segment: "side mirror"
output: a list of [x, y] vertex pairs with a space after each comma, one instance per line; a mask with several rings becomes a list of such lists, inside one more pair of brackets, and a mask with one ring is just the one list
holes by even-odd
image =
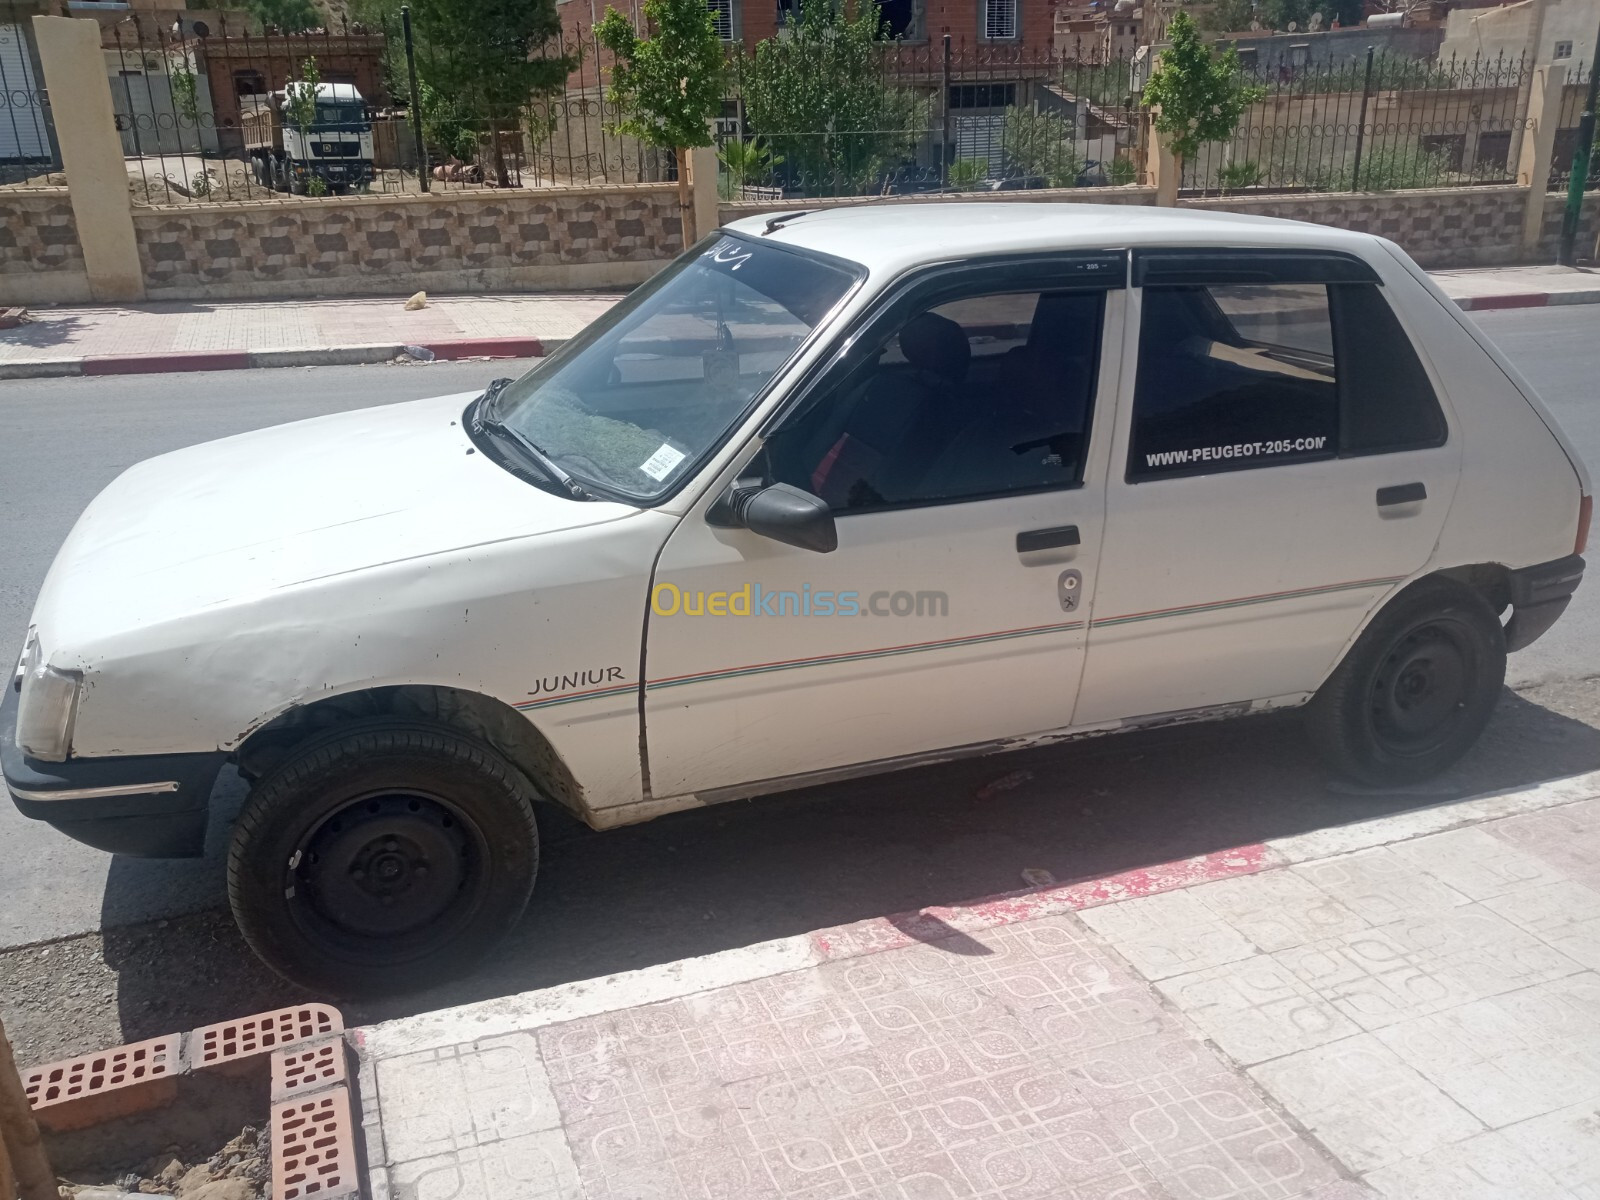
[[716, 503], [706, 517], [711, 524], [726, 527], [742, 528], [779, 542], [822, 553], [837, 549], [837, 533], [833, 516], [827, 501], [788, 484], [750, 485], [741, 481], [733, 485]]

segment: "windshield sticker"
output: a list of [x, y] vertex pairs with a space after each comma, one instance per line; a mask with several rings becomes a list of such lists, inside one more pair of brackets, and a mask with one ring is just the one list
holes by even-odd
[[639, 468], [643, 472], [658, 482], [662, 481], [685, 459], [686, 455], [664, 442]]
[[727, 266], [730, 271], [736, 271], [753, 257], [753, 251], [732, 239], [723, 238], [710, 252], [711, 260], [717, 264]]

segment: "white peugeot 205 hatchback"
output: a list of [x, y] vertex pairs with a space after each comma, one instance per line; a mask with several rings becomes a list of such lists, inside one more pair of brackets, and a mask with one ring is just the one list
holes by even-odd
[[131, 855], [199, 854], [214, 780], [231, 763], [252, 786], [231, 836], [229, 900], [248, 943], [285, 976], [330, 993], [373, 993], [426, 985], [480, 957], [523, 913], [535, 881], [538, 802], [560, 805], [597, 829], [809, 782], [1088, 734], [1304, 705], [1312, 738], [1334, 769], [1369, 785], [1421, 779], [1457, 759], [1485, 726], [1502, 684], [1506, 656], [1550, 627], [1579, 583], [1591, 502], [1587, 473], [1538, 398], [1399, 248], [1373, 236], [1260, 218], [1111, 206], [988, 203], [865, 206], [747, 218], [708, 237], [528, 374], [485, 391], [324, 417], [195, 446], [133, 466], [91, 503], [54, 559], [1, 718], [0, 765], [18, 807], [88, 844]]

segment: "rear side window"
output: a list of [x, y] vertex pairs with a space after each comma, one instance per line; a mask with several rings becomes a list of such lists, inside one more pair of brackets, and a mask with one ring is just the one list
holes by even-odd
[[1427, 374], [1378, 285], [1368, 282], [1149, 286], [1144, 291], [1128, 479], [1132, 481], [1436, 446], [1444, 442], [1446, 424]]
[[1352, 455], [1378, 453], [1437, 446], [1445, 440], [1446, 424], [1434, 389], [1413, 347], [1379, 287], [1369, 284], [1336, 284], [1330, 286], [1342, 402], [1341, 453]]
[[1239, 285], [1147, 287], [1144, 292], [1129, 479], [1145, 479], [1332, 457], [1338, 450], [1339, 404], [1328, 288], [1320, 284]]

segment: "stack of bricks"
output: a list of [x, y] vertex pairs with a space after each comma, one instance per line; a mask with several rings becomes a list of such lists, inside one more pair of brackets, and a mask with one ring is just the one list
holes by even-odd
[[259, 1070], [262, 1058], [270, 1058], [272, 1200], [345, 1200], [360, 1196], [346, 1043], [340, 1012], [325, 1004], [305, 1004], [200, 1028], [186, 1034], [175, 1033], [23, 1071], [24, 1090], [39, 1126], [52, 1133], [78, 1130], [171, 1104], [177, 1097], [180, 1077], [201, 1070], [243, 1075]]

